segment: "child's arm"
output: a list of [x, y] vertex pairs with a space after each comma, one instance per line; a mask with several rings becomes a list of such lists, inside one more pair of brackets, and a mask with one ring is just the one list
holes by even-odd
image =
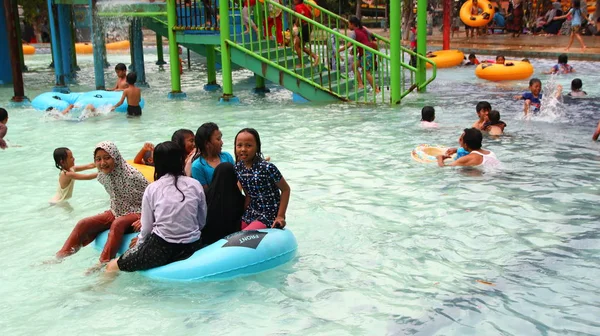
[[473, 155], [469, 154], [454, 161], [449, 164], [446, 165], [444, 161], [445, 159], [450, 158], [450, 156], [444, 155], [439, 155], [436, 157], [438, 161], [438, 166], [442, 167], [447, 166], [472, 166], [476, 165], [476, 162], [474, 162], [475, 156], [478, 154]]
[[284, 228], [286, 224], [285, 217], [286, 212], [289, 201], [291, 191], [289, 186], [283, 177], [275, 184], [281, 191], [281, 195], [279, 209], [276, 217], [273, 223], [272, 228]]
[[78, 180], [92, 180], [97, 178], [98, 173], [85, 174], [81, 174], [73, 172], [65, 172], [65, 175], [71, 179]]
[[61, 112], [62, 115], [66, 115], [67, 114], [74, 108], [74, 104], [70, 104], [66, 109]]
[[144, 156], [147, 151], [151, 151], [153, 150], [153, 146], [151, 143], [147, 142], [144, 145], [136, 155], [134, 159], [134, 163], [139, 164], [145, 164], [143, 161]]
[[127, 89], [126, 88], [123, 92], [122, 96], [120, 100], [117, 104], [112, 107], [111, 111], [113, 111], [118, 107], [122, 105], [124, 101], [127, 97], [129, 90]]
[[525, 100], [523, 109], [524, 111], [524, 115], [528, 115], [529, 110], [530, 106], [531, 100], [527, 99], [528, 100]]
[[556, 96], [557, 99], [561, 97], [562, 95], [563, 88], [561, 84], [557, 85], [557, 89]]
[[96, 167], [97, 166], [93, 163], [90, 163], [90, 164], [78, 166], [74, 166], [73, 168], [75, 172], [86, 170], [92, 169]]
[[597, 128], [594, 134], [593, 135], [593, 139], [594, 141], [598, 140], [598, 139], [600, 135], [600, 121], [597, 126]]

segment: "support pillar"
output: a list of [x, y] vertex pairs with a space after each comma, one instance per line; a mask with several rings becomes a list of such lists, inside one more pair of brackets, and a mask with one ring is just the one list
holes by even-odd
[[96, 4], [97, 0], [89, 0], [89, 11], [91, 26], [91, 36], [93, 48], [93, 57], [94, 67], [95, 85], [97, 90], [102, 90], [106, 89], [104, 71], [104, 59], [102, 53], [102, 47], [104, 44], [104, 36], [101, 27], [101, 23], [97, 14], [97, 8]]
[[132, 34], [133, 39], [132, 43], [134, 52], [134, 70], [137, 75], [137, 79], [136, 86], [145, 87], [149, 86], [146, 81], [144, 59], [143, 45], [143, 41], [142, 22], [140, 18], [134, 18], [131, 24]]
[[52, 47], [53, 61], [55, 72], [55, 86], [52, 91], [58, 92], [69, 93], [70, 91], [66, 84], [65, 77], [63, 70], [62, 56], [61, 45], [61, 41], [58, 27], [57, 22], [57, 5], [52, 5], [53, 0], [48, 0], [48, 12]]
[[452, 2], [452, 0], [443, 0], [443, 50], [449, 50], [450, 48], [451, 25]]
[[64, 74], [66, 82], [71, 82], [75, 76], [72, 56], [74, 44], [73, 44], [71, 28], [72, 22], [71, 5], [57, 5], [58, 21], [58, 25], [60, 37], [61, 59]]
[[401, 88], [402, 84], [401, 79], [401, 74], [402, 70], [401, 65], [401, 18], [402, 16], [401, 1], [391, 1], [389, 7], [390, 5], [390, 58], [391, 60], [390, 65], [391, 103], [392, 105], [401, 103]]
[[255, 74], [254, 77], [255, 77], [256, 85], [254, 89], [253, 90], [254, 93], [261, 94], [269, 93], [270, 91], [266, 86], [265, 82], [266, 82], [265, 78], [261, 76]]
[[16, 0], [5, 0], [3, 5], [5, 17], [7, 40], [10, 51], [11, 72], [14, 92], [14, 96], [12, 97], [11, 102], [16, 103], [25, 103], [29, 101], [24, 92], [24, 85], [23, 80], [20, 54], [22, 53], [22, 46], [21, 41], [18, 37], [17, 29], [18, 21], [18, 11], [15, 11], [16, 7]]
[[[427, 0], [418, 0], [417, 5], [417, 53], [422, 56], [426, 56], [427, 38]], [[417, 62], [416, 84], [420, 86], [426, 82], [426, 62], [422, 59], [418, 57]], [[423, 88], [418, 91], [423, 92], [426, 90], [424, 86]]]
[[[179, 69], [178, 53], [178, 49], [175, 32], [173, 29], [177, 24], [176, 9], [176, 0], [167, 0], [168, 33], [169, 47], [169, 51], [171, 82], [171, 91], [168, 96], [170, 99], [185, 98], [186, 94], [181, 91], [181, 85]], [[226, 5], [221, 7], [227, 7]]]
[[206, 54], [207, 61], [207, 71], [208, 81], [206, 85], [204, 86], [204, 90], [209, 91], [216, 91], [222, 88], [218, 83], [217, 85], [216, 76], [216, 56], [215, 47], [212, 45], [206, 45], [207, 55]]
[[229, 11], [229, 6], [219, 6], [219, 13], [221, 20], [220, 24], [221, 56], [223, 94], [219, 101], [222, 103], [235, 103], [239, 102], [239, 99], [233, 95], [232, 82], [232, 71], [230, 53], [230, 47], [226, 42], [229, 38], [230, 34]]
[[163, 44], [162, 36], [157, 33], [156, 34], [156, 39], [157, 55], [158, 61], [157, 59], [156, 65], [163, 65], [167, 63], [164, 61], [164, 57]]
[[[7, 25], [8, 17], [6, 14], [5, 7], [3, 4], [0, 8], [0, 59], [5, 60], [10, 60], [11, 55], [10, 51]], [[13, 82], [11, 62], [5, 61], [0, 63], [0, 84], [9, 84]]]
[[[20, 62], [22, 69], [23, 73], [28, 71], [27, 65], [26, 67], [24, 60], [24, 56], [22, 48], [22, 37], [20, 25], [20, 20], [17, 16], [16, 21], [16, 35], [19, 42], [19, 54]], [[13, 11], [13, 13], [18, 13], [18, 5], [17, 1], [10, 1], [12, 5]]]
[[[72, 59], [73, 73], [76, 78], [77, 74], [77, 71], [81, 70], [77, 63], [77, 55], [75, 46], [76, 40], [76, 30], [75, 23], [76, 22], [72, 21], [71, 26], [71, 55]], [[75, 15], [74, 17], [73, 6], [70, 6], [71, 17], [74, 21]]]

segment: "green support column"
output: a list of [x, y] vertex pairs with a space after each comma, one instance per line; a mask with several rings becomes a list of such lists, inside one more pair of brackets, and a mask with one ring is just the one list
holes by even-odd
[[220, 89], [221, 87], [216, 80], [216, 53], [214, 45], [206, 45], [207, 55], [206, 54], [207, 61], [207, 73], [208, 77], [207, 84], [203, 86], [205, 91], [215, 91]]
[[[232, 82], [232, 73], [230, 53], [230, 48], [226, 41], [230, 38], [229, 5], [221, 5], [219, 8], [220, 22], [221, 54], [222, 75], [223, 89], [223, 95], [220, 99], [220, 102], [226, 102], [230, 103], [235, 102], [239, 102], [239, 99], [233, 95]], [[224, 3], [229, 3], [228, 1]]]
[[157, 33], [156, 32], [156, 36], [157, 56], [157, 60], [156, 65], [163, 65], [167, 63], [164, 60], [163, 43], [162, 36]]
[[402, 84], [401, 79], [401, 73], [402, 69], [400, 64], [401, 60], [401, 5], [400, 1], [390, 1], [390, 50], [391, 66], [390, 70], [391, 92], [391, 104], [399, 104], [401, 101], [401, 88]]
[[168, 95], [169, 99], [185, 98], [186, 94], [181, 91], [181, 84], [179, 68], [179, 57], [175, 31], [173, 29], [177, 23], [176, 0], [167, 0], [168, 33], [169, 47], [170, 70], [171, 78], [171, 91]]
[[254, 93], [261, 94], [269, 93], [270, 91], [266, 86], [265, 82], [266, 82], [265, 78], [261, 76], [254, 74], [255, 79], [256, 81], [256, 85], [254, 89], [253, 90]]
[[[427, 40], [427, 0], [418, 0], [417, 7], [417, 53], [422, 56], [426, 56]], [[426, 65], [425, 61], [421, 59], [417, 59], [417, 65], [416, 82], [419, 86], [423, 85], [426, 81]], [[419, 92], [423, 92], [427, 89], [424, 86]]]

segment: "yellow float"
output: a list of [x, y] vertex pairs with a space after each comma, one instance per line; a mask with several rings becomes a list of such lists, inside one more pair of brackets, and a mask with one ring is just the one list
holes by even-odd
[[23, 54], [27, 55], [31, 55], [35, 53], [35, 47], [30, 45], [22, 45]]
[[464, 3], [460, 10], [460, 17], [463, 23], [471, 27], [481, 27], [487, 25], [493, 18], [495, 12], [493, 6], [486, 0], [478, 0], [477, 5], [482, 11], [482, 13], [477, 15], [471, 15], [471, 10], [473, 6], [472, 0]]
[[588, 14], [592, 14], [596, 11], [596, 7], [595, 5], [591, 5], [587, 7], [588, 13]]
[[534, 70], [533, 66], [528, 62], [506, 60], [504, 64], [493, 64], [483, 63], [477, 66], [475, 73], [477, 77], [492, 81], [515, 80], [521, 80], [529, 78], [533, 74]]
[[[437, 68], [447, 68], [457, 66], [461, 64], [464, 59], [464, 55], [461, 51], [457, 50], [441, 50], [430, 53], [436, 57], [429, 57], [428, 59], [436, 64]], [[427, 68], [432, 68], [431, 64], [426, 63]]]
[[[426, 144], [421, 144], [411, 151], [411, 157], [416, 161], [420, 163], [437, 163], [437, 155], [444, 155], [448, 148], [438, 146], [434, 146]], [[451, 158], [445, 160], [454, 160], [457, 154], [453, 154]]]
[[[118, 51], [129, 50], [130, 46], [130, 42], [127, 40], [116, 42], [106, 44], [106, 51]], [[75, 43], [76, 53], [81, 54], [89, 54], [93, 53], [93, 45], [90, 43]]]
[[142, 173], [142, 174], [149, 182], [153, 182], [154, 180], [154, 174], [155, 170], [153, 166], [150, 166], [141, 164], [137, 164], [132, 160], [127, 160], [127, 164], [128, 163]]

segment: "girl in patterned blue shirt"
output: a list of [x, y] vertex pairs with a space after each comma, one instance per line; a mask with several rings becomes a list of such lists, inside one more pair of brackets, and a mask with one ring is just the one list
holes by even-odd
[[252, 128], [244, 128], [235, 136], [236, 173], [246, 196], [246, 210], [242, 218], [242, 230], [252, 230], [268, 228], [282, 228], [286, 226], [285, 216], [290, 196], [290, 188], [278, 169], [275, 165], [265, 160], [261, 151], [261, 142], [258, 132]]

